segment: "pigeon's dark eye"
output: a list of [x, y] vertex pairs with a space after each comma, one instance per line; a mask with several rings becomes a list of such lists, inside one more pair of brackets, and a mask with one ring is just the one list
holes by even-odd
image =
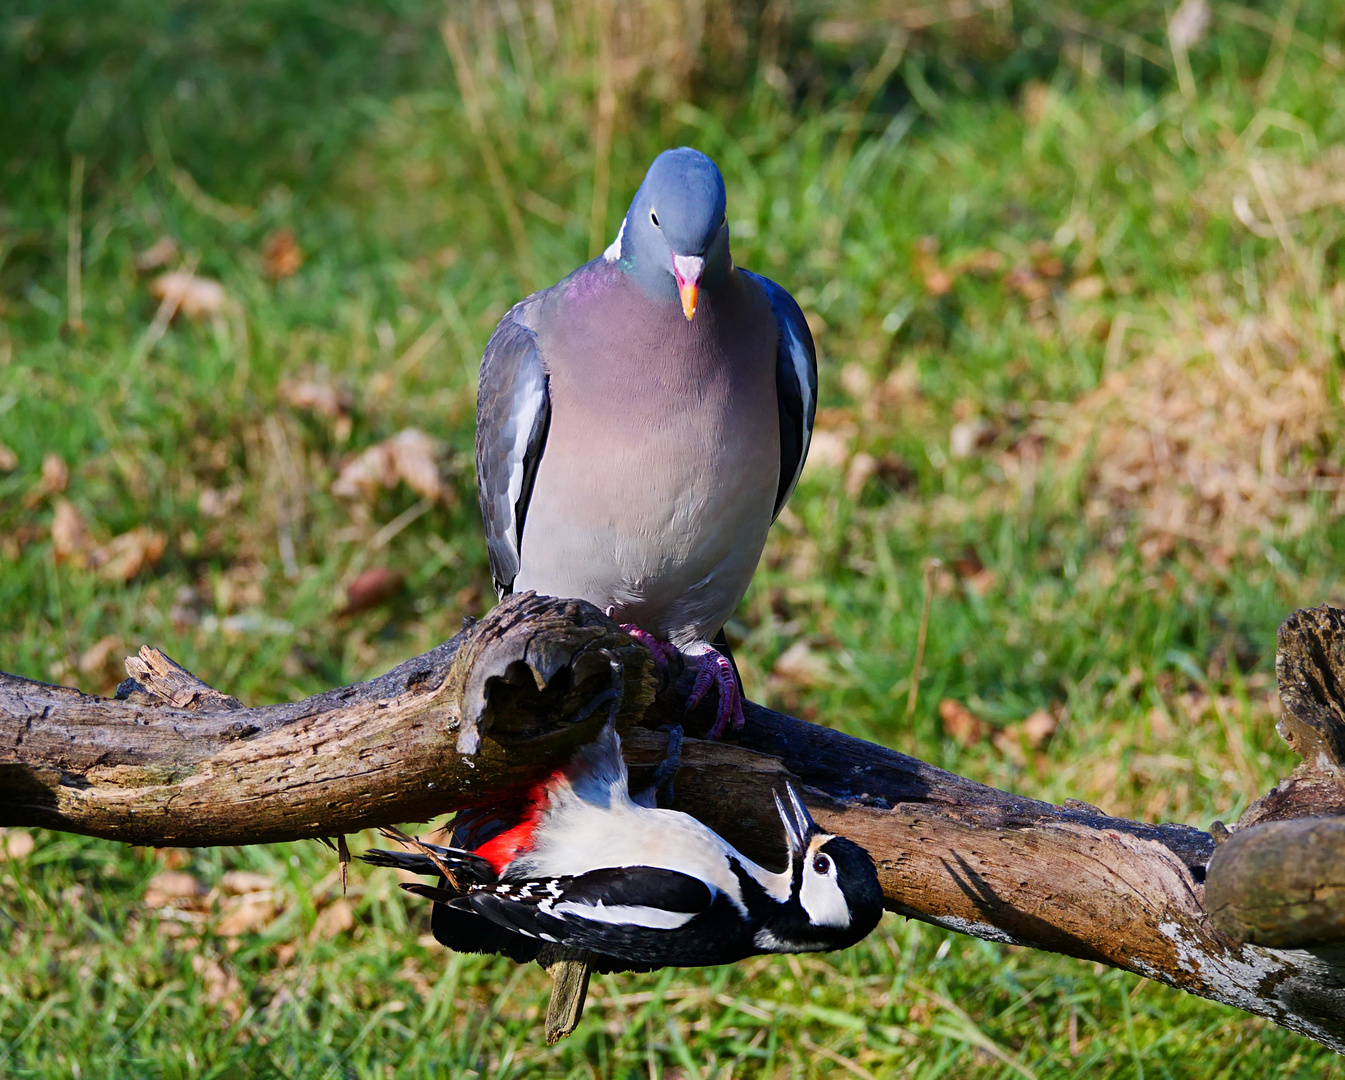
[[651, 208], [650, 216], [651, 222], [655, 227], [659, 227], [659, 221], [655, 212]]
[[830, 872], [832, 865], [830, 858], [826, 854], [820, 853], [813, 858], [812, 867], [815, 872], [820, 875], [826, 875]]

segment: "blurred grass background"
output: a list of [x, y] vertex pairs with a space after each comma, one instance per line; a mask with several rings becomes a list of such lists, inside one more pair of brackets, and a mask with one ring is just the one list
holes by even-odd
[[[219, 688], [258, 704], [365, 678], [448, 637], [492, 596], [477, 519], [471, 455], [475, 373], [483, 343], [508, 304], [602, 250], [653, 155], [683, 142], [714, 155], [726, 175], [735, 260], [788, 286], [810, 317], [822, 359], [821, 411], [809, 467], [731, 630], [750, 696], [1036, 798], [1082, 798], [1114, 813], [1197, 824], [1232, 818], [1294, 764], [1275, 734], [1274, 629], [1295, 607], [1342, 601], [1342, 205], [1345, 201], [1345, 14], [1332, 2], [1202, 3], [829, 0], [729, 4], [248, 0], [230, 4], [18, 0], [0, 16], [0, 667], [108, 693], [125, 654], [150, 641]], [[595, 979], [583, 1025], [556, 1049], [539, 1045], [547, 982], [539, 970], [444, 953], [391, 878], [356, 869], [342, 898], [332, 857], [316, 846], [153, 852], [51, 833], [0, 833], [0, 1076], [612, 1076], [1211, 1077], [1341, 1077], [1339, 1058], [1262, 1021], [1099, 967], [960, 937], [890, 916], [871, 940], [839, 956], [765, 959], [729, 968]], [[925, 581], [932, 593], [927, 647], [913, 714], [907, 707]]]

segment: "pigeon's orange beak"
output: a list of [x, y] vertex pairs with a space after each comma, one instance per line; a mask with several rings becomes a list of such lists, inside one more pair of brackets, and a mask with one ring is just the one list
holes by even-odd
[[673, 255], [674, 273], [678, 287], [681, 304], [685, 317], [689, 322], [693, 319], [697, 309], [701, 279], [704, 269], [704, 258], [697, 256]]

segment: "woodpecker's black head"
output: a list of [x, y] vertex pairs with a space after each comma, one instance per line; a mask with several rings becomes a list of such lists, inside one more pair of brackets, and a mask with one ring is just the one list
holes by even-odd
[[776, 801], [787, 839], [792, 880], [790, 898], [769, 921], [766, 931], [775, 941], [770, 951], [821, 951], [844, 948], [863, 939], [876, 927], [883, 910], [883, 896], [872, 857], [861, 847], [848, 839], [823, 832], [813, 821], [791, 786], [788, 810], [777, 795]]

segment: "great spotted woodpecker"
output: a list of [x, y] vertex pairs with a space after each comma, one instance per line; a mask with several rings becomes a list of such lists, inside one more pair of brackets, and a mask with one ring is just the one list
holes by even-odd
[[532, 790], [522, 820], [472, 850], [416, 843], [422, 854], [373, 850], [361, 856], [368, 863], [441, 876], [437, 886], [406, 883], [402, 888], [435, 901], [431, 930], [441, 943], [457, 951], [505, 954], [523, 963], [536, 957], [543, 943], [555, 943], [595, 954], [595, 966], [605, 970], [722, 964], [757, 954], [835, 950], [857, 943], [876, 926], [882, 911], [882, 895], [872, 857], [853, 841], [821, 831], [791, 787], [787, 805], [775, 796], [785, 835], [788, 862], [783, 872], [772, 873], [738, 852], [711, 829], [685, 813], [643, 805], [631, 798], [618, 736], [610, 725], [566, 767]]

